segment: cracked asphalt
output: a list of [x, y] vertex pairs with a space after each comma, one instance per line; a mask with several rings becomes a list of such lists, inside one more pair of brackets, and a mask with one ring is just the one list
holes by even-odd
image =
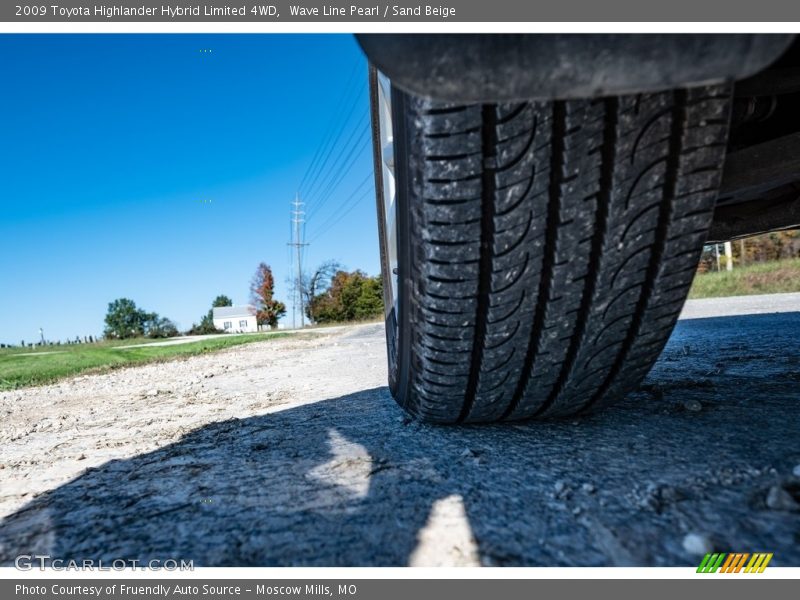
[[275, 339], [190, 359], [74, 378], [61, 383], [0, 394], [0, 565], [12, 565], [15, 555], [39, 553], [66, 559], [192, 559], [196, 566], [312, 565], [696, 565], [703, 551], [774, 552], [773, 565], [800, 566], [800, 299], [763, 296], [742, 303], [717, 301], [689, 305], [668, 346], [640, 389], [609, 410], [580, 419], [465, 427], [428, 426], [408, 419], [387, 392], [383, 327], [365, 324], [320, 335]]

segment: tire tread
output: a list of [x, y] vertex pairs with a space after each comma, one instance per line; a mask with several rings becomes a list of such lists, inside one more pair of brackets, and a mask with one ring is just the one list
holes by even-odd
[[397, 400], [418, 417], [437, 422], [476, 422], [570, 415], [602, 406], [632, 390], [649, 370], [670, 334], [686, 297], [714, 208], [727, 139], [730, 87], [724, 85], [614, 98], [459, 106], [413, 97], [406, 98], [407, 151], [410, 263], [409, 317], [411, 321], [408, 396]]

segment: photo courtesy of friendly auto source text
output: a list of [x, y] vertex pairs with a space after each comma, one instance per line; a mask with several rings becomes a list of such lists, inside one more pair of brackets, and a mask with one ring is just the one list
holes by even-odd
[[381, 4], [373, 2], [169, 3], [138, 0], [96, 4], [77, 1], [0, 6], [0, 477], [0, 595], [18, 598], [354, 597], [530, 594], [531, 584], [578, 596], [607, 585], [619, 594], [745, 593], [755, 586], [789, 585], [800, 573], [800, 119], [800, 10], [768, 0], [760, 6], [706, 0], [653, 7], [627, 2]]

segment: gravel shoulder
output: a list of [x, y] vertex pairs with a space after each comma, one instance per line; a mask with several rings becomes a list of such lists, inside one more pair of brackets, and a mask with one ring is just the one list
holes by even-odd
[[768, 314], [792, 312], [800, 312], [800, 293], [778, 293], [780, 294], [736, 296], [721, 298], [693, 299], [686, 302], [680, 316], [681, 319], [707, 318], [722, 316], [738, 316], [758, 314]]
[[435, 427], [409, 420], [388, 396], [382, 325], [367, 325], [241, 346], [213, 354], [71, 379], [52, 385], [0, 394], [0, 565], [11, 565], [18, 554], [46, 553], [55, 558], [193, 559], [196, 566], [321, 565], [697, 565], [702, 550], [775, 552], [772, 564], [800, 566], [800, 447], [796, 444], [800, 423], [800, 312], [688, 319], [680, 321], [663, 355], [640, 389], [610, 410], [578, 420], [471, 427]]

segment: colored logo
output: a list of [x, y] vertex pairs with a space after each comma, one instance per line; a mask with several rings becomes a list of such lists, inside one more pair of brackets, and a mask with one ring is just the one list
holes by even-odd
[[697, 573], [737, 573], [741, 572], [748, 573], [763, 573], [767, 567], [773, 556], [773, 553], [710, 553], [705, 555], [697, 569]]

